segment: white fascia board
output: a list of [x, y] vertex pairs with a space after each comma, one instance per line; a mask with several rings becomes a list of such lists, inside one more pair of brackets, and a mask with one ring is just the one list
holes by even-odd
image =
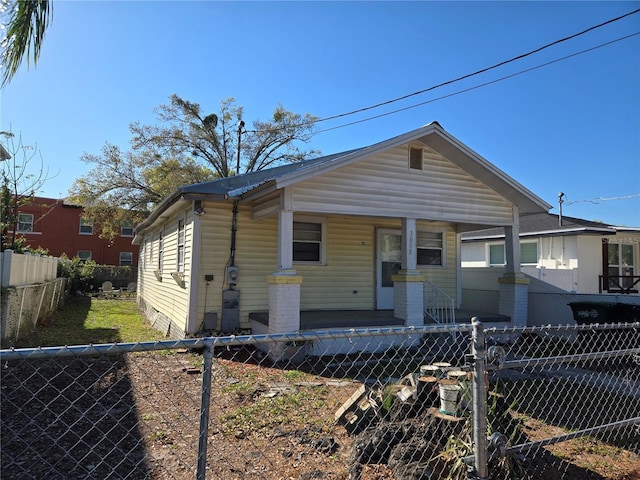
[[635, 232], [640, 233], [640, 227], [626, 227], [612, 226], [611, 228], [615, 229], [618, 232]]
[[[589, 234], [608, 235], [612, 235], [616, 233], [615, 231], [609, 228], [603, 228], [581, 227], [582, 228], [577, 228], [557, 230], [551, 230], [521, 233], [520, 233], [519, 237], [529, 237], [552, 236], [575, 234]], [[506, 236], [503, 234], [485, 235], [480, 235], [462, 238], [462, 242], [469, 241], [493, 240], [502, 239]]]

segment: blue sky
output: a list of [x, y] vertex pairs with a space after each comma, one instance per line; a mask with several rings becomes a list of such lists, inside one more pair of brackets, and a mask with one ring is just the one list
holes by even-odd
[[[220, 101], [231, 96], [245, 109], [245, 121], [266, 120], [278, 103], [291, 111], [325, 117], [347, 112], [429, 88], [517, 56], [639, 8], [640, 2], [189, 2], [142, 1], [83, 2], [54, 0], [53, 16], [37, 66], [24, 67], [0, 93], [0, 128], [22, 134], [25, 143], [36, 144], [51, 175], [40, 194], [49, 197], [64, 197], [73, 181], [91, 168], [78, 160], [84, 152], [97, 153], [106, 141], [128, 149], [130, 122], [155, 123], [154, 107], [167, 102], [171, 93], [201, 104], [205, 112], [217, 112]], [[566, 193], [563, 214], [625, 226], [640, 226], [640, 34], [582, 54], [577, 53], [640, 32], [640, 12], [484, 74], [371, 111], [318, 125], [321, 130], [419, 104], [394, 114], [317, 134], [308, 145], [328, 154], [379, 142], [436, 120], [454, 136], [555, 207], [559, 191]], [[456, 93], [515, 74], [510, 78], [462, 93]]]

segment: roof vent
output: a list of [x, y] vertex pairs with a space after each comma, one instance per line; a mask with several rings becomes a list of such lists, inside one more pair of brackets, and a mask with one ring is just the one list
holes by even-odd
[[411, 147], [409, 149], [409, 165], [410, 169], [423, 170], [423, 148]]

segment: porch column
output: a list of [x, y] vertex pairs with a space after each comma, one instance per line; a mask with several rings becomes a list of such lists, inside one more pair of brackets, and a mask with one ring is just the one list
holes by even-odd
[[498, 279], [499, 285], [499, 313], [510, 317], [514, 327], [527, 327], [528, 291], [529, 279], [521, 272], [520, 265], [519, 211], [514, 205], [513, 212], [513, 224], [505, 228], [505, 256], [506, 270], [504, 275]]
[[297, 332], [300, 328], [300, 286], [302, 282], [302, 277], [297, 275], [293, 267], [293, 211], [288, 207], [288, 203], [285, 198], [284, 207], [279, 211], [278, 220], [278, 270], [266, 279], [269, 286], [269, 325], [268, 332], [272, 334]]
[[424, 276], [421, 271], [417, 270], [416, 227], [416, 219], [412, 218], [403, 218], [402, 223], [402, 261], [403, 269], [392, 277], [394, 284], [394, 316], [405, 320], [405, 326], [424, 326]]

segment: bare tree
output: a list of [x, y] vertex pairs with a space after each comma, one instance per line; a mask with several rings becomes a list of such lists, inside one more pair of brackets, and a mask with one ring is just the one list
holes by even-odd
[[34, 201], [34, 196], [50, 178], [48, 168], [45, 167], [41, 154], [37, 147], [24, 144], [21, 135], [16, 138], [12, 132], [0, 132], [0, 138], [2, 154], [0, 160], [2, 179], [0, 195], [0, 212], [1, 250], [12, 249], [21, 252], [24, 248], [24, 239], [18, 236], [19, 208]]
[[119, 233], [119, 227], [124, 221], [138, 223], [163, 199], [182, 186], [235, 175], [238, 171], [245, 172], [259, 170], [282, 163], [300, 161], [318, 151], [301, 151], [298, 145], [310, 139], [315, 118], [308, 114], [303, 116], [286, 111], [281, 105], [275, 108], [272, 119], [264, 122], [255, 121], [251, 130], [244, 129], [243, 109], [235, 105], [233, 98], [221, 101], [219, 113], [204, 114], [198, 104], [183, 99], [177, 95], [171, 95], [169, 104], [157, 108], [158, 125], [130, 124], [132, 151], [124, 152], [117, 146], [106, 143], [98, 155], [85, 153], [80, 159], [95, 166], [89, 173], [75, 180], [69, 192], [70, 200], [84, 207], [86, 216], [92, 218], [101, 237], [111, 239]]
[[187, 101], [175, 94], [170, 97], [170, 103], [157, 108], [157, 113], [160, 125], [143, 125], [136, 123], [131, 125], [133, 148], [175, 158], [191, 157], [201, 160], [213, 168], [219, 178], [228, 177], [237, 174], [260, 170], [283, 163], [300, 161], [319, 152], [312, 150], [307, 151], [301, 150], [300, 145], [310, 139], [316, 118], [309, 114], [301, 115], [287, 111], [280, 105], [276, 107], [269, 121], [254, 121], [251, 128], [247, 129], [243, 120], [243, 108], [236, 105], [234, 98], [227, 98], [220, 103], [220, 110], [218, 114], [204, 114], [199, 104]]

